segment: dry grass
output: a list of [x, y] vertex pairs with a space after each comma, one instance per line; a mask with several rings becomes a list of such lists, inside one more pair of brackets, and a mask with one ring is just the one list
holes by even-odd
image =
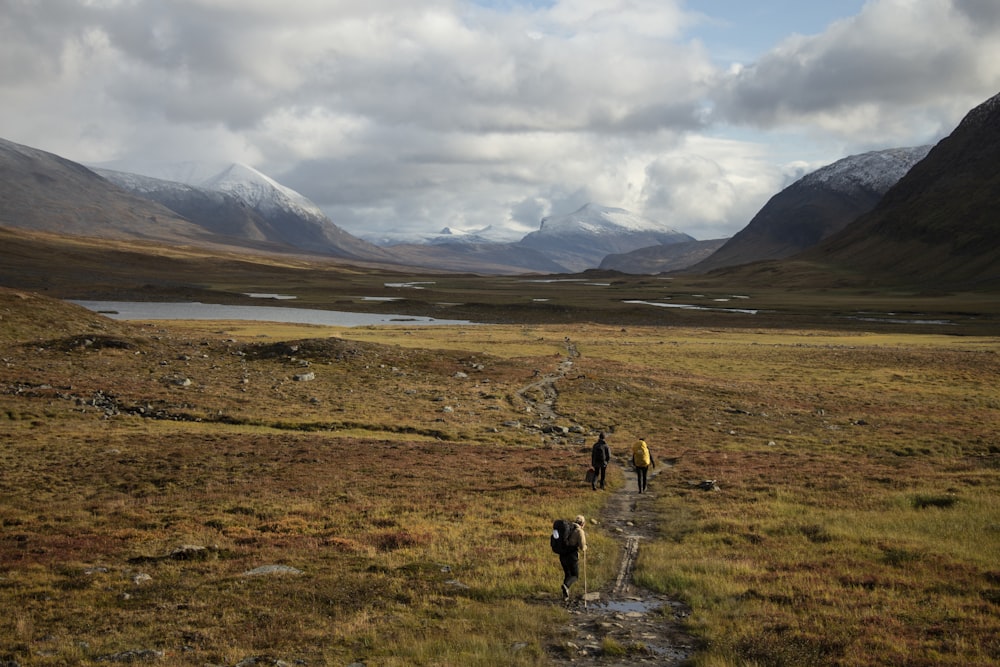
[[[704, 641], [698, 664], [985, 665], [1000, 660], [997, 430], [1000, 422], [996, 339], [816, 332], [602, 327], [597, 325], [325, 329], [225, 323], [123, 325], [39, 300], [26, 311], [5, 300], [0, 372], [0, 608], [16, 611], [0, 618], [0, 658], [27, 664], [88, 664], [125, 651], [159, 650], [168, 664], [232, 664], [255, 654], [311, 664], [541, 665], [564, 612], [557, 606], [558, 566], [545, 541], [551, 517], [596, 513], [600, 499], [579, 481], [591, 435], [540, 435], [517, 392], [540, 370], [551, 373], [566, 354], [566, 336], [581, 355], [558, 385], [558, 412], [586, 429], [608, 428], [618, 458], [632, 438], [645, 434], [656, 457], [678, 461], [651, 483], [663, 518], [663, 540], [644, 544], [637, 573], [644, 585], [682, 597], [693, 607], [689, 627]], [[592, 531], [591, 588], [613, 579], [618, 546], [598, 528]], [[287, 565], [302, 573], [246, 576], [261, 565]], [[703, 492], [689, 483], [716, 478], [720, 492]]]
[[[1000, 370], [996, 339], [962, 339], [937, 336], [863, 336], [792, 332], [639, 331], [606, 331], [580, 332], [576, 337], [588, 378], [565, 384], [560, 406], [579, 415], [613, 414], [630, 417], [616, 425], [625, 439], [644, 434], [661, 458], [680, 457], [656, 482], [666, 539], [643, 550], [638, 575], [647, 586], [682, 597], [695, 608], [690, 627], [707, 642], [699, 664], [811, 665], [946, 665], [993, 664], [1000, 658], [999, 587], [996, 553], [1000, 553], [998, 448], [994, 434], [1000, 426], [1000, 391], [991, 380]], [[692, 482], [715, 479], [720, 492], [698, 491]]]

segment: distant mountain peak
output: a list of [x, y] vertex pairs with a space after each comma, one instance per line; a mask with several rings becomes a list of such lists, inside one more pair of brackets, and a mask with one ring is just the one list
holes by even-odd
[[279, 183], [251, 166], [241, 163], [232, 163], [220, 172], [197, 185], [207, 189], [226, 192], [236, 197], [253, 207], [265, 209], [292, 209], [309, 217], [325, 219], [325, 214], [316, 204], [298, 192]]
[[649, 246], [693, 241], [694, 238], [649, 218], [618, 208], [589, 203], [567, 215], [546, 217], [542, 219], [539, 229], [526, 235], [518, 245], [547, 253], [568, 270], [574, 272], [597, 267], [607, 254], [623, 253]]
[[560, 216], [548, 216], [542, 219], [538, 232], [545, 235], [556, 234], [599, 234], [641, 232], [664, 233], [680, 233], [656, 221], [620, 208], [604, 206], [592, 203], [587, 203], [572, 213]]

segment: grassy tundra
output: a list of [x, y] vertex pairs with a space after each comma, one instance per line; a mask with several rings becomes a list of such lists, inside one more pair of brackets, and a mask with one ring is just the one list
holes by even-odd
[[[149, 658], [168, 664], [232, 664], [256, 656], [315, 665], [545, 665], [557, 660], [560, 572], [545, 538], [553, 516], [596, 515], [602, 498], [580, 482], [594, 430], [606, 428], [619, 459], [635, 437], [646, 436], [655, 458], [677, 460], [650, 483], [662, 522], [659, 540], [643, 544], [636, 574], [642, 586], [681, 598], [693, 608], [687, 627], [701, 642], [696, 665], [985, 665], [1000, 662], [1000, 450], [999, 345], [996, 338], [811, 331], [540, 325], [339, 329], [239, 323], [120, 324], [34, 295], [1, 291], [0, 307], [0, 659], [34, 666]], [[566, 359], [568, 336], [579, 355], [557, 383], [559, 422], [586, 432], [551, 436], [519, 390]], [[590, 588], [615, 578], [619, 545], [597, 525], [591, 529]], [[702, 491], [692, 483], [714, 479], [719, 491]]]

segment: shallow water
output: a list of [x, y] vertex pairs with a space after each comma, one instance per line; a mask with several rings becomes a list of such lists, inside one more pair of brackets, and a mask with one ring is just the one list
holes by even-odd
[[197, 302], [138, 302], [116, 301], [85, 301], [77, 300], [72, 302], [117, 320], [231, 320], [263, 321], [287, 323], [351, 327], [373, 325], [399, 324], [404, 325], [439, 325], [474, 324], [466, 320], [447, 320], [428, 317], [391, 314], [363, 313], [269, 306], [247, 306], [208, 304]]
[[624, 613], [647, 613], [655, 610], [659, 608], [663, 605], [663, 601], [653, 600], [640, 600], [630, 599], [628, 600], [619, 600], [600, 602], [593, 605], [595, 609], [601, 609], [613, 612]]

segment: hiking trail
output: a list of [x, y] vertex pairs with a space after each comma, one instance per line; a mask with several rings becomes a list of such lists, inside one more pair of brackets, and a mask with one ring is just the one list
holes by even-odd
[[[569, 600], [562, 601], [556, 580], [553, 585], [553, 603], [566, 606], [570, 618], [552, 643], [545, 648], [553, 661], [605, 667], [624, 667], [639, 664], [652, 664], [678, 667], [689, 662], [695, 651], [696, 639], [685, 632], [681, 624], [690, 611], [683, 603], [638, 587], [632, 580], [642, 541], [656, 537], [658, 517], [654, 505], [657, 488], [656, 477], [671, 464], [661, 462], [650, 472], [649, 491], [639, 495], [636, 477], [622, 462], [627, 460], [624, 443], [612, 443], [613, 464], [623, 468], [624, 486], [611, 494], [595, 525], [589, 524], [589, 531], [599, 530], [620, 539], [622, 553], [617, 576], [612, 584], [592, 593], [599, 593], [598, 600], [584, 600], [583, 579], [575, 584]], [[536, 380], [519, 390], [518, 394], [540, 418], [552, 420], [561, 417], [555, 408], [558, 394], [556, 382], [568, 374], [579, 354], [567, 338], [568, 358], [559, 363], [555, 372], [542, 375], [536, 370]], [[582, 485], [581, 492], [592, 492]], [[532, 399], [540, 393], [541, 400]]]

